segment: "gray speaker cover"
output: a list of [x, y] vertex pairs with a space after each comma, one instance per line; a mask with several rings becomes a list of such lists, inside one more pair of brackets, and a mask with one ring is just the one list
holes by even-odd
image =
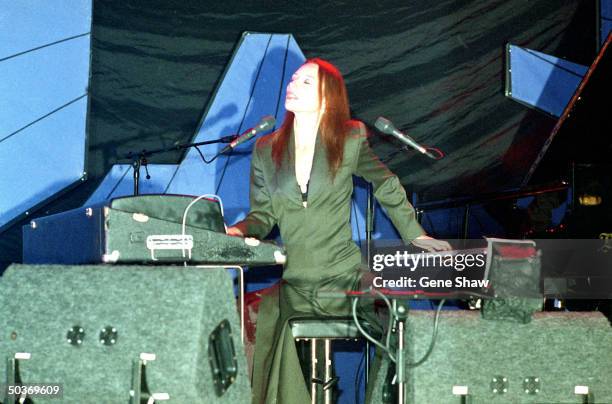
[[[20, 362], [20, 375], [23, 383], [59, 383], [63, 385], [63, 403], [130, 403], [133, 364], [142, 353], [154, 353], [157, 359], [146, 364], [146, 377], [150, 393], [168, 393], [173, 403], [241, 403], [250, 401], [250, 390], [231, 278], [223, 268], [208, 269], [174, 266], [159, 267], [129, 266], [40, 266], [11, 265], [0, 280], [0, 357], [3, 362], [0, 366], [0, 384], [6, 380], [6, 360], [17, 352], [31, 352], [31, 359]], [[220, 398], [216, 396], [208, 356], [209, 334], [225, 319], [229, 320], [232, 331], [238, 369], [236, 380]], [[67, 340], [68, 330], [77, 325], [83, 328], [84, 336], [79, 346], [71, 345]], [[115, 328], [117, 334], [112, 345], [100, 343], [100, 331], [107, 326]]]

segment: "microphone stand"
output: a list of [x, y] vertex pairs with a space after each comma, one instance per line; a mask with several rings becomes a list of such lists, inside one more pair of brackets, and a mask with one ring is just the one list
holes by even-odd
[[366, 240], [366, 253], [368, 265], [371, 261], [371, 252], [372, 236], [374, 228], [374, 220], [375, 206], [375, 202], [373, 194], [373, 188], [371, 183], [367, 183], [367, 195], [366, 218], [366, 228], [365, 232]]
[[[371, 183], [367, 183], [366, 191], [367, 195], [366, 212], [366, 219], [365, 217], [366, 225], [365, 235], [366, 237], [366, 254], [368, 265], [371, 258], [371, 253], [372, 235], [374, 231], [374, 225], [376, 201], [373, 194], [373, 188]], [[389, 161], [396, 155], [401, 152], [408, 151], [412, 152], [415, 151], [411, 149], [405, 145], [398, 150], [391, 153], [381, 160], [381, 162], [385, 163]]]
[[[395, 298], [392, 299], [392, 309], [390, 314], [394, 317], [398, 336], [398, 344], [396, 352], [397, 364], [396, 363], [397, 389], [397, 402], [400, 404], [405, 404], [406, 396], [406, 389], [407, 377], [404, 366], [406, 362], [404, 342], [404, 335], [406, 331], [406, 326], [408, 313], [408, 309], [402, 302]], [[371, 261], [371, 253], [372, 236], [374, 228], [375, 201], [373, 193], [373, 187], [371, 183], [367, 183], [366, 229], [366, 251], [368, 266]], [[385, 163], [400, 152], [410, 150], [407, 146], [403, 146], [401, 149], [380, 160]], [[417, 210], [417, 218], [419, 217]]]
[[143, 165], [147, 173], [146, 178], [150, 178], [147, 167], [148, 162], [147, 157], [165, 152], [186, 149], [199, 146], [218, 143], [230, 143], [236, 139], [239, 135], [230, 135], [218, 139], [192, 143], [181, 144], [166, 148], [162, 148], [148, 151], [146, 150], [136, 153], [130, 151], [127, 155], [127, 158], [132, 160], [134, 188], [134, 195], [139, 195], [140, 170]]

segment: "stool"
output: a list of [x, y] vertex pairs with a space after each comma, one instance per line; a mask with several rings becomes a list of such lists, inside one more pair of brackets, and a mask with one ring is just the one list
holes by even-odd
[[[303, 318], [296, 318], [289, 321], [293, 336], [295, 340], [309, 340], [311, 348], [310, 379], [311, 396], [312, 404], [321, 403], [316, 399], [323, 394], [324, 404], [331, 404], [332, 400], [332, 390], [338, 379], [332, 376], [331, 343], [332, 339], [355, 339], [363, 337], [351, 317], [305, 317]], [[317, 343], [322, 340], [324, 344], [324, 376], [322, 379], [317, 373]], [[369, 342], [366, 338], [365, 375], [365, 381], [367, 386], [369, 365]], [[360, 325], [367, 330], [371, 328], [368, 323], [362, 320]]]

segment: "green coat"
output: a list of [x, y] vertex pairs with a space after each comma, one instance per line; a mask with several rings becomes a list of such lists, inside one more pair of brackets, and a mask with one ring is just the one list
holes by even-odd
[[309, 403], [309, 395], [303, 380], [293, 340], [286, 321], [293, 317], [307, 315], [328, 315], [345, 316], [350, 313], [345, 302], [316, 299], [315, 292], [318, 288], [343, 290], [356, 288], [358, 281], [362, 253], [352, 239], [350, 220], [351, 198], [353, 187], [352, 175], [356, 175], [372, 183], [375, 197], [384, 208], [403, 239], [407, 243], [424, 232], [415, 219], [415, 214], [397, 177], [387, 169], [369, 147], [365, 125], [355, 121], [345, 144], [343, 161], [333, 181], [330, 177], [325, 148], [317, 136], [309, 185], [307, 207], [303, 206], [301, 193], [295, 177], [294, 140], [292, 133], [289, 144], [290, 155], [278, 171], [271, 157], [271, 135], [259, 139], [254, 149], [251, 164], [250, 211], [246, 218], [236, 225], [245, 235], [263, 239], [277, 224], [287, 252], [287, 262], [283, 275], [283, 284], [262, 302], [257, 325], [253, 383], [254, 403]]

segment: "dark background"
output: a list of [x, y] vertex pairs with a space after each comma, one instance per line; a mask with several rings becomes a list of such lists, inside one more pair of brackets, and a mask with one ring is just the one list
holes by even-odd
[[[370, 124], [382, 114], [420, 142], [441, 148], [448, 156], [436, 163], [409, 152], [398, 154], [387, 163], [410, 192], [416, 192], [421, 202], [494, 192], [519, 187], [556, 120], [504, 97], [505, 43], [516, 44], [589, 66], [596, 52], [595, 1], [555, 0], [376, 1], [255, 1], [135, 1], [95, 0], [93, 10], [92, 53], [87, 169], [89, 180], [37, 212], [40, 216], [80, 206], [111, 167], [130, 150], [153, 149], [191, 140], [212, 93], [243, 31], [292, 33], [307, 57], [322, 57], [335, 63], [345, 75], [354, 116]], [[21, 222], [0, 235], [0, 265], [21, 260]], [[398, 147], [396, 141], [377, 136], [372, 139], [376, 152], [383, 158]], [[177, 163], [182, 156], [177, 152], [153, 157], [151, 163]]]

